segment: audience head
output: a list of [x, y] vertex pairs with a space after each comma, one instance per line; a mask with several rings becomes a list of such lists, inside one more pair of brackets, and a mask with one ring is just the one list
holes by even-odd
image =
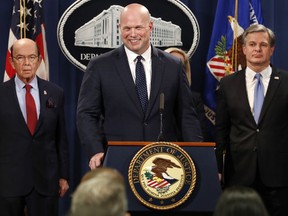
[[262, 200], [258, 194], [254, 189], [246, 187], [234, 186], [224, 190], [223, 194], [220, 197], [216, 206], [213, 216], [269, 216], [269, 215], [264, 204]]
[[189, 58], [185, 51], [182, 50], [182, 49], [174, 47], [170, 47], [172, 48], [168, 48], [164, 51], [167, 52], [181, 59], [182, 63], [184, 64], [185, 68], [186, 75], [190, 86], [191, 86], [191, 72]]
[[84, 175], [79, 185], [73, 194], [72, 198], [71, 211], [71, 215], [74, 216], [124, 216], [127, 211], [127, 201], [124, 180], [122, 176], [117, 170], [109, 168], [99, 168], [90, 171]]

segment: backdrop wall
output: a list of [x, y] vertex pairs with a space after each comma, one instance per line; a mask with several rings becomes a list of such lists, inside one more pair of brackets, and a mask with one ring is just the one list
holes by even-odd
[[[63, 88], [65, 92], [65, 96], [66, 126], [69, 140], [70, 160], [70, 191], [60, 202], [60, 215], [65, 215], [70, 205], [71, 194], [77, 185], [83, 173], [87, 171], [88, 165], [88, 161], [83, 151], [78, 138], [75, 121], [78, 94], [83, 75], [83, 72], [71, 64], [64, 56], [59, 48], [57, 40], [57, 24], [62, 14], [75, 0], [43, 0], [43, 5], [45, 13], [46, 33], [50, 65], [50, 80]], [[214, 16], [217, 4], [217, 0], [182, 0], [182, 2], [188, 6], [194, 14], [199, 22], [201, 34], [200, 43], [195, 53], [191, 59], [192, 76], [193, 84], [192, 89], [202, 93], [207, 53], [214, 20]], [[288, 48], [288, 30], [286, 22], [287, 20], [286, 16], [288, 9], [288, 0], [282, 0], [274, 1], [268, 0], [262, 0], [262, 13], [264, 20], [264, 24], [275, 32], [276, 36], [276, 50], [272, 59], [272, 63], [276, 66], [288, 70], [288, 58], [287, 54]], [[9, 30], [10, 26], [13, 3], [11, 0], [2, 0], [0, 10], [0, 37], [1, 41], [0, 46], [0, 80], [3, 80]]]

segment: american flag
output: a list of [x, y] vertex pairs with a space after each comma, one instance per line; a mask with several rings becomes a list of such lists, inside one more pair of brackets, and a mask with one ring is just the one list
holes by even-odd
[[228, 56], [225, 59], [220, 56], [216, 55], [210, 59], [207, 63], [207, 67], [208, 67], [212, 75], [219, 81], [220, 81], [222, 77], [223, 77], [228, 73], [232, 73], [234, 72], [232, 67], [231, 66], [231, 61]]
[[153, 188], [162, 188], [166, 186], [170, 186], [171, 184], [165, 180], [163, 179], [159, 182], [155, 180], [148, 180], [148, 186], [152, 187]]
[[4, 81], [11, 79], [15, 75], [15, 71], [10, 64], [9, 59], [11, 56], [10, 48], [16, 40], [23, 38], [29, 38], [35, 41], [39, 47], [40, 53], [42, 57], [42, 61], [38, 69], [37, 74], [40, 77], [47, 80], [49, 79], [49, 65], [47, 49], [46, 44], [44, 23], [43, 10], [43, 0], [14, 0], [14, 4], [12, 14], [11, 25], [9, 35], [8, 48], [6, 58], [6, 65], [4, 77]]

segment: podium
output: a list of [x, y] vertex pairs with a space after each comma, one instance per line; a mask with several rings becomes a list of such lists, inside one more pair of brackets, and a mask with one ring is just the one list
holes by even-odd
[[190, 216], [197, 215], [212, 215], [218, 199], [221, 193], [221, 189], [219, 181], [215, 154], [214, 151], [215, 143], [205, 142], [171, 142], [178, 145], [190, 156], [194, 163], [196, 169], [197, 181], [194, 190], [188, 199], [182, 204], [173, 209], [165, 210], [156, 210], [145, 206], [135, 196], [130, 187], [128, 179], [128, 172], [130, 163], [133, 158], [144, 146], [155, 142], [146, 142], [132, 141], [126, 142], [110, 141], [108, 146], [103, 164], [103, 166], [115, 168], [124, 176], [126, 183], [128, 202], [128, 211], [131, 212], [132, 216], [145, 215], [153, 216], [163, 215], [167, 216], [173, 215], [177, 216], [190, 215]]

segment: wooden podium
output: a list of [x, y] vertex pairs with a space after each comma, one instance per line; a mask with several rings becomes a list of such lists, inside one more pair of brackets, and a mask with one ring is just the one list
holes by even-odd
[[128, 200], [128, 211], [131, 212], [132, 216], [145, 215], [164, 215], [166, 216], [171, 215], [180, 216], [187, 215], [191, 216], [196, 215], [212, 215], [218, 199], [221, 193], [221, 189], [218, 176], [215, 153], [214, 152], [215, 143], [207, 142], [171, 142], [178, 145], [192, 158], [196, 168], [197, 181], [193, 192], [189, 198], [182, 204], [173, 209], [167, 210], [155, 210], [147, 207], [140, 202], [135, 196], [130, 187], [128, 179], [128, 172], [130, 163], [133, 158], [141, 148], [148, 144], [154, 143], [156, 142], [144, 142], [134, 141], [124, 142], [110, 141], [108, 145], [103, 165], [107, 167], [115, 168], [121, 172], [126, 180], [126, 184]]

